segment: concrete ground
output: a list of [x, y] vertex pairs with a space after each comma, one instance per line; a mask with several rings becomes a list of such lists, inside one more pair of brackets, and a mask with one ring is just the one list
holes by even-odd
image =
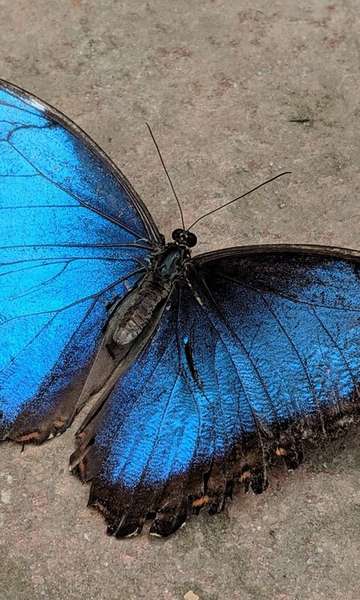
[[[359, 62], [359, 0], [201, 0], [153, 1], [109, 0], [18, 0], [14, 2], [0, 0], [1, 76], [41, 96], [74, 119], [97, 140], [132, 180], [166, 235], [180, 223], [175, 206], [144, 123], [151, 122], [182, 200], [188, 221], [286, 168], [293, 173], [202, 223], [198, 228], [199, 251], [234, 245], [270, 242], [313, 243], [359, 248], [360, 127]], [[255, 600], [360, 599], [360, 453], [355, 432], [329, 452], [321, 451], [303, 467], [286, 477], [274, 476], [269, 489], [263, 496], [238, 495], [220, 517], [199, 516], [168, 541], [151, 541], [147, 536], [121, 541], [106, 537], [102, 517], [86, 508], [88, 489], [67, 473], [67, 462], [73, 446], [73, 431], [41, 447], [27, 447], [23, 453], [11, 443], [1, 446], [0, 481], [0, 599], [99, 600]]]

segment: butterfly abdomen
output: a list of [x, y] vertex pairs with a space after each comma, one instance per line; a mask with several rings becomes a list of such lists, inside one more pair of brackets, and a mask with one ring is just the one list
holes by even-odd
[[162, 307], [168, 298], [175, 280], [182, 273], [187, 253], [183, 248], [175, 244], [169, 244], [156, 255], [155, 255], [150, 267], [140, 284], [119, 306], [113, 317], [117, 322], [112, 335], [113, 342], [119, 346], [126, 346], [137, 339]]
[[168, 297], [171, 289], [171, 283], [166, 280], [159, 280], [155, 277], [153, 272], [149, 272], [134, 293], [132, 299], [133, 301], [126, 308], [124, 312], [120, 304], [118, 313], [113, 316], [119, 321], [113, 333], [113, 340], [117, 345], [122, 346], [128, 345], [136, 339], [143, 331], [152, 319], [157, 310], [162, 306]]

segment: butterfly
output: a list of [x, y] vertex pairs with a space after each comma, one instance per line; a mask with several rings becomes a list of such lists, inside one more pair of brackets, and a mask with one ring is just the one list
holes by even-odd
[[91, 400], [93, 406], [76, 434], [76, 448], [71, 458], [71, 469], [84, 481], [91, 482], [89, 504], [98, 508], [106, 519], [109, 534], [122, 537], [140, 533], [146, 520], [150, 520], [150, 534], [166, 536], [178, 529], [190, 515], [205, 506], [212, 514], [222, 510], [237, 481], [258, 494], [267, 486], [267, 466], [281, 460], [292, 468], [301, 462], [305, 437], [315, 439], [357, 418], [360, 371], [360, 252], [313, 246], [268, 245], [230, 248], [194, 256], [190, 254], [197, 241], [191, 227], [176, 228], [167, 244], [147, 209], [125, 177], [87, 135], [63, 115], [30, 94], [6, 82], [0, 83], [0, 439], [21, 443], [40, 443], [65, 431], [83, 406]]

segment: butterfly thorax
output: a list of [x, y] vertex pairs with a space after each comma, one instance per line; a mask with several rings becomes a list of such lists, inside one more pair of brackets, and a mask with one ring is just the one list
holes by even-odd
[[182, 277], [186, 269], [186, 265], [190, 259], [190, 253], [186, 245], [175, 243], [170, 243], [155, 252], [151, 258], [149, 268], [138, 286], [127, 295], [116, 308], [110, 322], [115, 325], [112, 335], [113, 342], [119, 346], [125, 346], [136, 340], [146, 328], [166, 302], [176, 280]]

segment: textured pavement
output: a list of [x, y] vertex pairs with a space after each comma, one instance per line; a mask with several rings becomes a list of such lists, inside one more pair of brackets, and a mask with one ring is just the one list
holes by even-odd
[[[93, 136], [125, 172], [166, 234], [179, 224], [178, 214], [144, 123], [151, 122], [189, 220], [283, 170], [292, 170], [292, 174], [199, 224], [199, 251], [241, 244], [274, 243], [311, 243], [360, 248], [358, 195], [360, 183], [359, 7], [358, 0], [272, 0], [183, 0], [171, 1], [56, 0], [0, 0], [1, 76], [33, 92], [62, 110]], [[27, 447], [22, 454], [17, 446], [5, 443], [0, 449], [0, 600], [79, 600], [269, 600], [360, 600], [360, 452], [355, 431], [327, 451], [321, 449], [306, 465], [290, 475], [274, 474], [269, 490], [261, 496], [238, 495], [221, 516], [193, 518], [178, 534], [166, 541], [149, 539], [146, 535], [127, 541], [106, 537], [102, 517], [86, 508], [88, 489], [68, 474], [67, 465], [73, 446], [73, 430], [41, 447]]]

